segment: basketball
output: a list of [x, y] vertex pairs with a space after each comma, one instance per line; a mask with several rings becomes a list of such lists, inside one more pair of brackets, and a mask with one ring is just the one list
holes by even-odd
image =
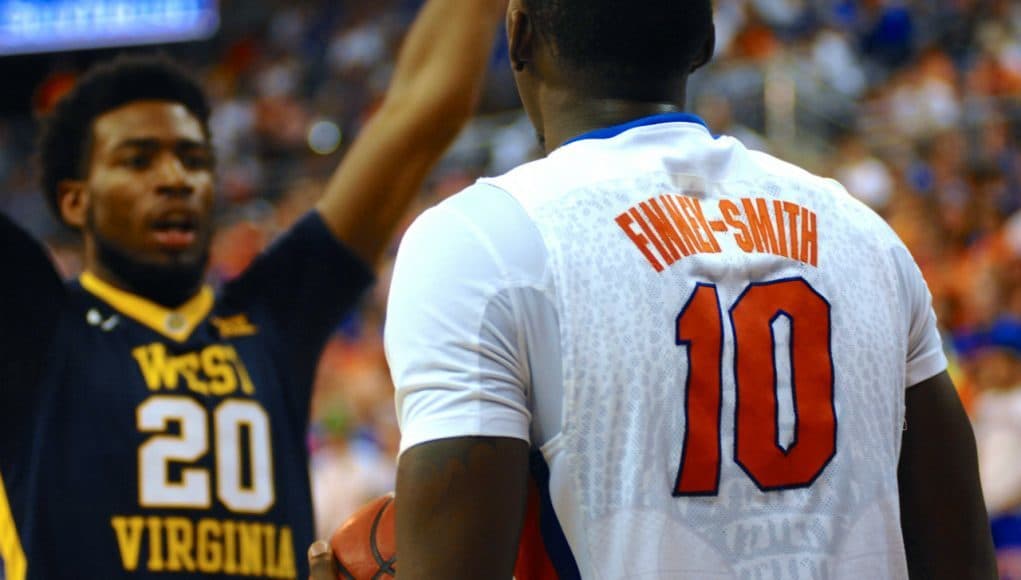
[[337, 529], [331, 537], [330, 543], [339, 564], [339, 578], [345, 580], [370, 580], [380, 578], [396, 577], [396, 528], [394, 504], [394, 495], [391, 493], [375, 499], [362, 507]]

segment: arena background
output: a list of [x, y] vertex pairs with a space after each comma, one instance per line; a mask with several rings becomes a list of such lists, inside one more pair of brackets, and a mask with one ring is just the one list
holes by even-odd
[[[975, 423], [986, 496], [994, 523], [1004, 579], [1021, 576], [1021, 466], [1021, 3], [1008, 0], [716, 0], [717, 58], [690, 81], [689, 109], [703, 117], [715, 133], [725, 133], [838, 180], [887, 219], [912, 250], [932, 290], [955, 378]], [[236, 276], [265, 244], [312, 206], [326, 179], [381, 98], [397, 48], [422, 0], [0, 0], [0, 127], [0, 208], [47, 242], [65, 275], [75, 275], [82, 267], [76, 237], [53, 221], [39, 192], [32, 157], [37, 115], [46, 110], [88, 65], [123, 51], [164, 51], [186, 62], [200, 76], [214, 103], [211, 125], [220, 166], [219, 228], [209, 275], [215, 285]], [[398, 435], [380, 335], [393, 250], [357, 314], [340, 326], [323, 355], [313, 407], [314, 420], [309, 439], [320, 535], [325, 535], [361, 503], [392, 488]], [[539, 154], [531, 128], [519, 107], [503, 48], [496, 46], [481, 111], [432, 176], [406, 220], [484, 175], [498, 174]]]

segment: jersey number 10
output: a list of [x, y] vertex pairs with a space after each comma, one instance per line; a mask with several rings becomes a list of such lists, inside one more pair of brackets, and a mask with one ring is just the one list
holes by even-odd
[[[761, 490], [770, 491], [810, 486], [826, 467], [836, 452], [836, 421], [831, 343], [830, 303], [801, 277], [749, 285], [728, 310], [733, 339], [733, 366], [736, 389], [734, 408], [734, 460]], [[724, 362], [723, 357], [724, 334], [722, 310], [716, 285], [700, 283], [676, 320], [676, 342], [687, 347], [689, 360], [685, 400], [686, 427], [680, 464], [672, 495], [676, 496], [710, 496], [718, 494], [721, 460], [721, 423]], [[790, 380], [795, 418], [794, 441], [785, 449], [779, 445], [779, 410], [773, 324], [782, 316], [789, 321]]]

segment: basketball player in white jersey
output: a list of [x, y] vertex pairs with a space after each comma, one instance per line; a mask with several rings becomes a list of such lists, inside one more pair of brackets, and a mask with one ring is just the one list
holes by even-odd
[[512, 0], [508, 14], [510, 53], [522, 99], [549, 156], [494, 179], [484, 180], [421, 215], [403, 240], [394, 273], [385, 337], [403, 435], [397, 487], [398, 565], [402, 578], [509, 578], [514, 568], [530, 473], [538, 485], [542, 537], [559, 578], [808, 579], [995, 578], [994, 558], [978, 479], [973, 436], [947, 370], [928, 290], [911, 256], [889, 227], [839, 185], [720, 136], [683, 111], [686, 77], [711, 57], [714, 41], [710, 0]]

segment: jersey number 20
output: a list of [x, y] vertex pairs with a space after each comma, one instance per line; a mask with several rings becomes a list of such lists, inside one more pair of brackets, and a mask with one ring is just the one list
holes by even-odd
[[[209, 412], [196, 401], [188, 397], [158, 395], [150, 397], [137, 410], [139, 431], [157, 433], [139, 447], [139, 500], [141, 505], [150, 507], [209, 509], [212, 495], [212, 479], [209, 470], [195, 466], [181, 466], [179, 475], [172, 477], [171, 465], [197, 462], [208, 453], [211, 439], [215, 444], [216, 488], [218, 499], [231, 511], [245, 513], [264, 513], [274, 504], [275, 494], [272, 473], [272, 455], [268, 416], [258, 403], [249, 400], [229, 399], [221, 403], [212, 414], [213, 437], [209, 436]], [[243, 455], [247, 457], [249, 482], [243, 476]], [[179, 434], [168, 433], [171, 423], [179, 424]]]
[[[829, 303], [801, 277], [749, 285], [728, 311], [733, 340], [733, 367], [736, 386], [734, 420], [734, 460], [761, 490], [769, 491], [810, 486], [833, 458], [836, 448], [836, 421]], [[722, 412], [724, 326], [717, 286], [700, 282], [676, 320], [676, 344], [687, 347], [689, 360], [685, 400], [686, 427], [680, 465], [673, 491], [673, 496], [709, 496], [718, 494], [721, 459], [720, 421]], [[785, 449], [779, 443], [779, 404], [774, 325], [780, 317], [786, 317], [789, 325], [790, 379], [795, 419], [794, 439]]]

